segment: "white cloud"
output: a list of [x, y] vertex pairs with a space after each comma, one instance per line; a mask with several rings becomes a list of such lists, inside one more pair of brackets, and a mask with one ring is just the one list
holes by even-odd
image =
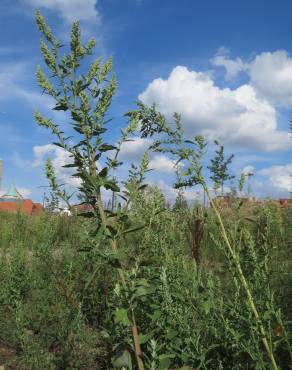
[[121, 149], [120, 153], [120, 157], [122, 160], [126, 159], [133, 160], [140, 160], [140, 158], [143, 154], [148, 148], [151, 144], [152, 142], [153, 141], [147, 138], [133, 137], [132, 136], [131, 141], [130, 141], [123, 143]]
[[257, 55], [247, 63], [238, 57], [234, 59], [229, 58], [229, 50], [223, 47], [219, 49], [216, 55], [211, 59], [211, 63], [215, 66], [225, 68], [226, 72], [225, 76], [227, 80], [232, 80], [241, 72], [246, 72], [246, 73], [250, 80], [249, 84], [253, 87], [259, 96], [274, 104], [282, 106], [291, 107], [292, 105], [292, 58], [286, 50], [279, 50], [272, 52], [264, 52]]
[[240, 72], [247, 71], [249, 67], [248, 63], [243, 62], [241, 58], [237, 57], [238, 58], [234, 59], [229, 58], [229, 51], [225, 48], [220, 48], [217, 53], [213, 59], [211, 59], [211, 63], [215, 66], [220, 67], [224, 67], [226, 71], [225, 76], [226, 80], [231, 80], [235, 78]]
[[148, 85], [144, 92], [139, 95], [139, 99], [149, 105], [155, 102], [158, 110], [165, 114], [170, 119], [173, 112], [181, 113], [184, 126], [188, 137], [197, 134], [202, 134], [211, 140], [218, 139], [225, 144], [230, 144], [247, 148], [269, 151], [289, 148], [291, 144], [289, 140], [289, 133], [277, 130], [276, 111], [272, 104], [265, 100], [258, 97], [253, 87], [249, 85], [243, 85], [233, 90], [229, 88], [219, 88], [207, 73], [192, 71], [183, 66], [177, 66], [172, 71], [168, 79], [157, 78]]
[[31, 195], [31, 190], [26, 188], [21, 187], [17, 187], [18, 192], [22, 195], [22, 197], [26, 199], [27, 198]]
[[24, 2], [36, 8], [40, 7], [48, 9], [57, 12], [66, 22], [70, 23], [75, 20], [86, 21], [100, 21], [100, 16], [96, 8], [96, 0], [24, 0]]
[[35, 160], [34, 158], [33, 167], [43, 166], [46, 159], [49, 155], [51, 157], [55, 171], [56, 176], [58, 180], [66, 185], [74, 187], [80, 187], [80, 179], [78, 178], [72, 177], [73, 172], [74, 174], [74, 169], [70, 168], [63, 168], [64, 165], [72, 163], [72, 159], [67, 151], [63, 149], [52, 144], [47, 144], [40, 146], [34, 146], [33, 149]]
[[[169, 184], [162, 180], [156, 180], [158, 181], [153, 180], [155, 181], [148, 181], [148, 184], [153, 186], [157, 186], [159, 188], [166, 198], [166, 199], [172, 203], [174, 202], [178, 194], [178, 190], [173, 188], [173, 186], [169, 185]], [[204, 198], [204, 192], [202, 187], [201, 186], [192, 187], [192, 188], [188, 187], [183, 189], [183, 194], [185, 198], [188, 202], [192, 203], [196, 201], [200, 201], [203, 202]], [[210, 193], [213, 193], [213, 189], [209, 188]]]
[[253, 167], [255, 166], [249, 165], [248, 165], [244, 167], [241, 172], [243, 174], [249, 174], [254, 173], [255, 168]]
[[40, 94], [42, 92], [36, 92], [24, 84], [27, 84], [31, 78], [34, 78], [34, 74], [32, 71], [31, 64], [23, 61], [18, 62], [0, 63], [0, 101], [7, 101], [12, 100], [27, 104], [33, 108], [41, 106], [49, 110], [52, 106], [52, 100], [49, 96]]
[[281, 165], [275, 165], [258, 171], [258, 174], [263, 176], [267, 178], [267, 184], [274, 189], [283, 192], [283, 191], [287, 193], [287, 197], [292, 188], [292, 177], [291, 179], [292, 171], [292, 162], [291, 164]]
[[56, 147], [52, 144], [45, 144], [47, 145], [35, 146], [33, 147], [34, 157], [35, 158], [33, 163], [32, 165], [33, 167], [37, 167], [43, 164], [46, 156], [49, 155], [54, 152], [57, 147]]
[[159, 155], [154, 155], [154, 157], [150, 160], [149, 164], [149, 168], [162, 172], [169, 173], [174, 173], [175, 171], [175, 161], [172, 160], [166, 156], [162, 154], [157, 154]]
[[292, 103], [292, 59], [285, 50], [279, 50], [274, 52], [265, 52], [256, 56], [250, 64], [250, 79], [251, 83], [261, 95], [273, 102], [273, 103], [291, 107]]

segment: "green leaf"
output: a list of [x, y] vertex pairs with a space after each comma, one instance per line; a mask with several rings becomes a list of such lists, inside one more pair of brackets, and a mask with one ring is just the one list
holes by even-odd
[[64, 148], [64, 145], [60, 143], [56, 142], [53, 142], [53, 145], [63, 148]]
[[70, 164], [68, 164], [61, 166], [64, 168], [70, 168], [79, 167], [74, 163]]
[[109, 225], [107, 225], [107, 228], [110, 233], [111, 237], [113, 237], [113, 238], [117, 235], [117, 231], [118, 232], [116, 227]]
[[88, 290], [87, 289], [92, 282], [96, 274], [99, 269], [99, 266], [97, 266], [93, 273], [91, 275], [88, 279], [85, 285], [84, 290]]
[[156, 310], [151, 316], [151, 320], [153, 321], [157, 321], [161, 316], [162, 314], [160, 310]]
[[144, 224], [139, 226], [133, 227], [122, 232], [122, 234], [126, 234], [138, 231], [139, 230], [145, 229], [144, 228], [148, 225]]
[[126, 254], [122, 251], [120, 250], [116, 252], [109, 255], [108, 254], [108, 258], [109, 264], [115, 268], [121, 268], [121, 264], [126, 258]]
[[169, 329], [166, 334], [166, 337], [171, 340], [172, 339], [174, 338], [178, 335], [177, 331], [170, 329]]
[[143, 344], [147, 343], [153, 336], [153, 332], [150, 332], [150, 333], [143, 335], [144, 334], [139, 334], [140, 343]]
[[66, 102], [61, 102], [57, 103], [55, 107], [54, 106], [53, 110], [57, 110], [57, 111], [61, 110], [66, 111], [68, 110], [68, 106]]
[[98, 174], [99, 177], [105, 178], [108, 174], [108, 167], [104, 167]]
[[119, 355], [115, 357], [112, 363], [114, 367], [119, 369], [121, 368], [125, 368], [125, 366], [128, 370], [132, 370], [133, 368], [132, 360], [130, 352], [128, 350], [124, 350], [121, 354], [120, 352]]
[[184, 140], [185, 143], [194, 144], [195, 144], [193, 141], [189, 140]]
[[105, 189], [114, 191], [115, 192], [119, 192], [120, 190], [119, 186], [113, 181], [109, 181], [104, 184]]
[[81, 122], [82, 120], [82, 119], [81, 115], [76, 112], [72, 111], [74, 112], [71, 112], [72, 119], [78, 122]]
[[116, 308], [115, 315], [115, 321], [116, 323], [120, 323], [126, 326], [131, 326], [131, 323], [128, 317], [128, 313], [126, 309], [122, 308]]
[[165, 370], [169, 369], [169, 365], [170, 366], [172, 361], [171, 360], [176, 356], [173, 354], [165, 354], [160, 356], [159, 357], [159, 365], [157, 369], [158, 370]]
[[94, 158], [94, 161], [98, 161], [100, 159], [101, 155], [101, 153], [97, 153]]
[[117, 147], [109, 144], [104, 144], [100, 145], [98, 149], [100, 152], [104, 152], [117, 149]]

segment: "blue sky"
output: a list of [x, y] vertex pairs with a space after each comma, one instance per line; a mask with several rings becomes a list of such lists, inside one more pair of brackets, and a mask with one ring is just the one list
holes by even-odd
[[[227, 152], [235, 154], [232, 170], [237, 177], [242, 172], [253, 172], [254, 176], [250, 180], [250, 188], [257, 197], [287, 197], [291, 188], [292, 161], [291, 156], [292, 143], [289, 137], [288, 127], [292, 109], [292, 60], [291, 25], [292, 2], [286, 0], [274, 1], [246, 0], [242, 1], [144, 0], [33, 0], [0, 0], [0, 156], [4, 161], [4, 189], [13, 181], [24, 195], [40, 201], [47, 181], [43, 174], [43, 164], [47, 155], [52, 156], [61, 180], [74, 185], [67, 172], [60, 166], [69, 160], [64, 153], [51, 145], [52, 139], [47, 132], [37, 127], [33, 118], [33, 109], [38, 108], [50, 115], [51, 102], [40, 94], [35, 78], [35, 68], [41, 61], [39, 50], [39, 37], [34, 20], [34, 10], [38, 7], [60, 39], [67, 41], [71, 20], [80, 19], [85, 39], [92, 37], [97, 39], [96, 56], [112, 56], [119, 86], [111, 112], [114, 124], [110, 138], [115, 141], [120, 127], [124, 124], [123, 113], [134, 107], [137, 98], [148, 104], [156, 102], [158, 108], [169, 118], [174, 110], [181, 113], [187, 135], [204, 134], [210, 143], [217, 138], [226, 146]], [[158, 184], [169, 198], [175, 195], [171, 188], [173, 169], [171, 159], [161, 155], [151, 155], [151, 167], [157, 169], [149, 176], [149, 182]], [[150, 142], [141, 139], [127, 145], [123, 150], [124, 163], [137, 160]], [[194, 197], [194, 193], [189, 191], [187, 195], [190, 199]]]

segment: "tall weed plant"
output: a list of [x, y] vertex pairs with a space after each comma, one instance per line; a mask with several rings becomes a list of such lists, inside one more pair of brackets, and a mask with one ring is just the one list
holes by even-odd
[[[212, 369], [291, 369], [291, 261], [288, 256], [291, 248], [291, 208], [281, 209], [269, 202], [259, 208], [249, 207], [235, 198], [229, 206], [222, 206], [212, 196], [203, 162], [208, 145], [203, 137], [185, 138], [179, 115], [175, 113], [173, 126], [156, 109], [139, 103], [137, 109], [126, 113], [129, 123], [115, 143], [107, 143], [104, 135], [110, 127], [108, 112], [116, 87], [116, 80], [112, 72], [112, 61], [93, 60], [94, 39], [83, 45], [79, 23], [73, 22], [68, 49], [57, 40], [41, 14], [37, 11], [36, 18], [41, 35], [41, 51], [48, 74], [38, 67], [37, 78], [43, 92], [50, 95], [55, 101], [54, 110], [63, 112], [68, 118], [68, 124], [61, 127], [38, 112], [34, 113], [37, 123], [50, 131], [54, 137], [54, 143], [68, 153], [72, 163], [65, 165], [79, 181], [79, 197], [86, 206], [87, 211], [80, 214], [72, 204], [74, 196], [66, 187], [58, 183], [51, 159], [46, 163], [46, 172], [51, 187], [53, 203], [48, 213], [32, 218], [21, 215], [0, 214], [0, 364], [9, 369]], [[121, 147], [133, 134], [152, 138], [154, 143], [148, 150], [167, 153], [176, 161], [178, 198], [173, 207], [169, 206], [159, 188], [145, 185], [149, 164], [148, 154], [144, 153], [139, 165], [132, 165], [127, 181], [120, 182], [118, 168], [122, 165], [119, 159]], [[229, 167], [232, 157], [225, 158], [224, 149], [218, 142], [218, 149], [210, 166], [214, 187], [224, 189], [226, 181], [230, 180]], [[210, 206], [200, 204], [188, 205], [183, 196], [183, 188], [201, 186]], [[74, 215], [68, 218], [52, 211], [54, 207], [69, 207]], [[111, 192], [111, 203], [107, 204], [104, 190]]]

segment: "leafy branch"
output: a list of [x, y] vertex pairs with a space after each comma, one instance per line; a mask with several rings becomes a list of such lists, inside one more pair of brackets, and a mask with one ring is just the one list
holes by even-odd
[[[93, 39], [89, 40], [87, 44], [81, 44], [81, 30], [78, 22], [73, 23], [70, 35], [70, 46], [68, 52], [61, 55], [61, 49], [65, 47], [57, 40], [41, 14], [37, 10], [35, 19], [41, 34], [40, 48], [43, 59], [49, 71], [49, 75], [45, 74], [40, 66], [37, 67], [37, 81], [44, 94], [51, 96], [55, 102], [53, 110], [65, 112], [70, 122], [64, 129], [50, 118], [44, 117], [39, 111], [35, 111], [35, 119], [38, 125], [47, 128], [56, 139], [54, 144], [69, 154], [71, 162], [62, 167], [74, 169], [73, 177], [80, 179], [79, 190], [85, 203], [91, 205], [93, 212], [89, 213], [97, 225], [94, 234], [98, 243], [106, 237], [110, 244], [114, 255], [118, 256], [118, 243], [121, 236], [133, 231], [138, 226], [132, 224], [125, 211], [111, 212], [105, 209], [102, 196], [103, 189], [119, 193], [120, 187], [113, 173], [122, 163], [118, 159], [122, 144], [127, 141], [138, 125], [138, 120], [130, 123], [121, 133], [121, 137], [116, 144], [107, 143], [104, 138], [110, 121], [107, 117], [107, 113], [112, 101], [117, 85], [116, 78], [112, 71], [112, 60], [108, 59], [103, 64], [100, 58], [92, 62], [89, 66], [87, 72], [80, 73], [83, 60], [92, 55], [95, 44]], [[137, 365], [140, 370], [144, 368], [138, 328], [133, 307], [129, 307], [134, 352], [136, 356]], [[52, 162], [48, 160], [46, 166], [46, 172], [52, 190], [68, 205], [71, 197], [58, 183], [53, 169]], [[123, 264], [119, 263], [116, 268], [125, 293], [128, 291], [127, 278], [125, 274]], [[144, 180], [141, 176], [139, 181]]]

